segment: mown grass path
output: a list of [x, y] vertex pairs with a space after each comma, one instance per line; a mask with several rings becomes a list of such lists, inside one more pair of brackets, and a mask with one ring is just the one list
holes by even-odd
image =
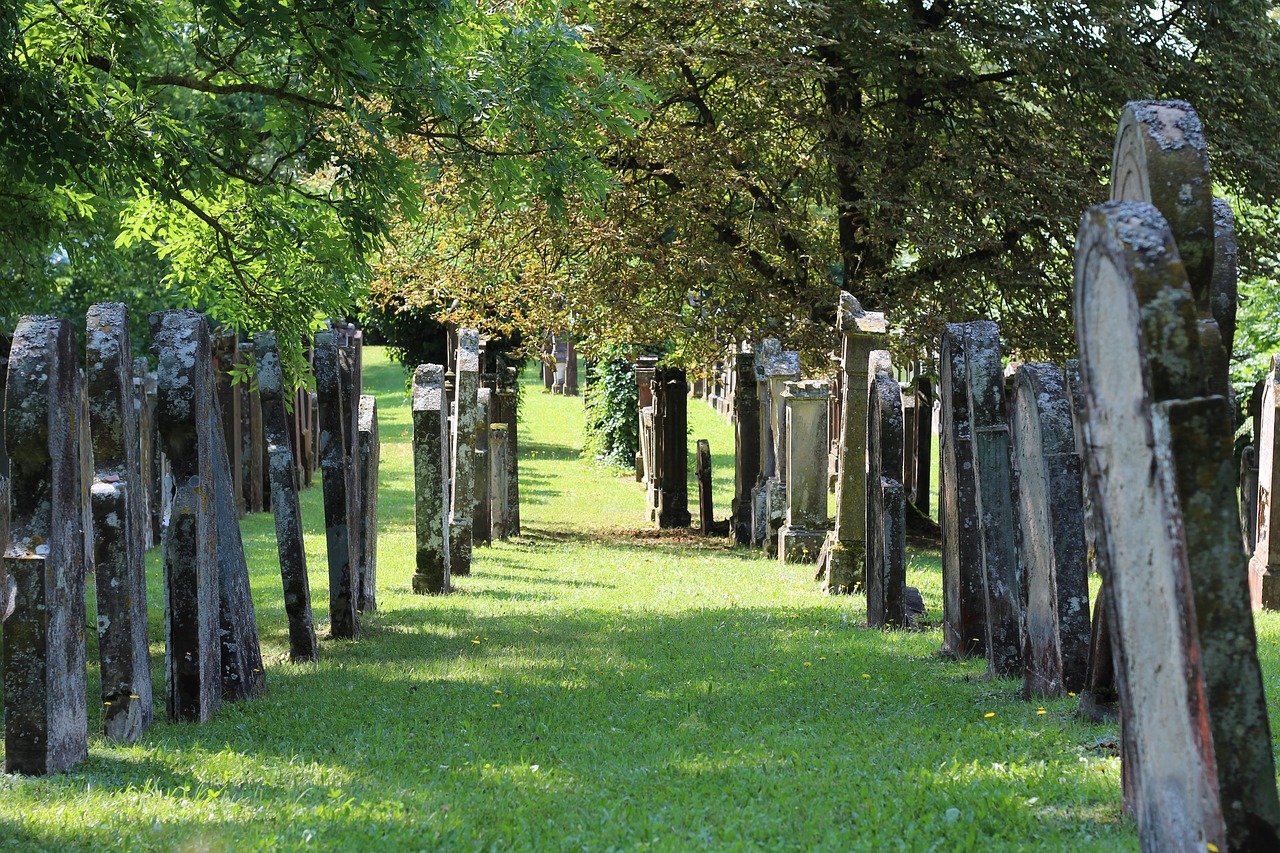
[[[1014, 682], [982, 680], [980, 663], [959, 665], [938, 659], [939, 631], [885, 633], [865, 629], [862, 600], [821, 597], [806, 566], [782, 567], [722, 544], [646, 530], [641, 489], [631, 480], [602, 472], [580, 457], [582, 402], [526, 388], [521, 439], [523, 537], [479, 551], [474, 572], [447, 598], [412, 595], [413, 524], [409, 413], [402, 370], [366, 348], [366, 391], [378, 394], [382, 435], [379, 604], [359, 642], [324, 641], [318, 664], [290, 665], [271, 518], [261, 514], [244, 522], [270, 688], [264, 699], [225, 707], [206, 726], [157, 724], [138, 746], [120, 747], [93, 736], [90, 760], [74, 772], [47, 780], [0, 777], [0, 843], [27, 849], [528, 849], [741, 849], [846, 850], [1137, 849], [1133, 827], [1121, 817], [1114, 729], [1077, 723], [1071, 699], [1039, 705], [1019, 700]], [[726, 514], [731, 475], [732, 430], [704, 405], [692, 403], [692, 438], [707, 437], [716, 453], [718, 515]], [[319, 487], [303, 495], [313, 596], [319, 629], [328, 632]], [[152, 650], [158, 696], [163, 696], [162, 590], [154, 552], [150, 572]], [[937, 558], [914, 558], [908, 581], [921, 587], [931, 608], [941, 606]], [[1268, 686], [1275, 687], [1274, 625], [1263, 623]], [[96, 651], [91, 638], [90, 696], [96, 695]]]

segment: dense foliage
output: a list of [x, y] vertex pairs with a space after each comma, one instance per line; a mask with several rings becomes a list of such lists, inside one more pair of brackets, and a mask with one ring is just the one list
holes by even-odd
[[638, 407], [638, 390], [631, 360], [614, 355], [592, 364], [589, 369], [590, 380], [586, 389], [586, 450], [597, 460], [610, 465], [625, 468], [633, 468], [639, 447], [637, 411]]

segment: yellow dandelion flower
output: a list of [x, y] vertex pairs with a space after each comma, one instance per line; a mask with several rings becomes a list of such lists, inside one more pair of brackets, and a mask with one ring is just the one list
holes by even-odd
[[496, 689], [495, 688], [494, 693], [500, 695], [504, 692], [500, 689]]
[[473, 644], [481, 644], [481, 641], [477, 639], [474, 639], [470, 642]]
[[1211, 853], [1219, 853], [1219, 849], [1218, 846], [1211, 842], [1206, 842], [1206, 849]]
[[576, 672], [577, 671], [577, 667], [571, 667], [573, 666], [569, 667], [569, 670], [572, 671]]
[[132, 694], [128, 697], [132, 700], [136, 700], [140, 699], [140, 696], [136, 694]]
[[501, 703], [494, 703], [490, 706], [495, 709], [501, 707]]
[[803, 665], [806, 667], [810, 667], [811, 666], [811, 662], [809, 661], [805, 661]]
[[1043, 715], [1047, 714], [1047, 710], [1043, 708], [1039, 708], [1036, 713], [1038, 714], [1036, 715]]
[[867, 673], [862, 673], [862, 678], [866, 679], [870, 679], [871, 675]]
[[1070, 697], [1075, 697], [1078, 695], [1077, 694], [1073, 692], [1069, 692], [1068, 695]]
[[990, 719], [995, 717], [996, 716], [995, 712], [986, 712], [984, 715], [984, 719]]
[[824, 656], [820, 656], [819, 660], [821, 661], [825, 661], [828, 659]]

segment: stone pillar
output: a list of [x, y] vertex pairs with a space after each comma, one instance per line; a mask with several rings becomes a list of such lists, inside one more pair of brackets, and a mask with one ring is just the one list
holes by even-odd
[[1080, 693], [1086, 685], [1090, 639], [1089, 593], [1086, 566], [1081, 457], [1076, 452], [1071, 402], [1061, 370], [1051, 364], [1027, 363], [1017, 369], [1011, 421], [1018, 497], [1017, 521], [1020, 534], [1020, 573], [1022, 577], [1024, 686], [1025, 697], [1053, 697], [1065, 692]]
[[940, 439], [940, 517], [942, 532], [942, 566], [944, 593], [943, 653], [960, 659], [986, 653], [986, 637], [981, 530], [978, 521], [971, 418], [968, 394], [968, 374], [964, 324], [946, 324], [940, 347], [941, 434]]
[[360, 395], [358, 406], [358, 457], [360, 522], [359, 527], [359, 562], [358, 577], [359, 599], [358, 609], [364, 613], [376, 612], [378, 520], [378, 488], [380, 445], [376, 397], [369, 395]]
[[16, 590], [13, 611], [3, 623], [3, 675], [6, 772], [41, 776], [66, 770], [87, 756], [85, 604], [80, 464], [81, 395], [76, 351], [69, 323], [53, 317], [22, 317], [13, 336], [6, 387], [5, 438], [11, 473], [11, 517], [4, 567]]
[[754, 374], [755, 354], [749, 351], [734, 354], [734, 406], [736, 415], [735, 432], [736, 443], [735, 462], [735, 495], [732, 510], [735, 541], [741, 545], [752, 545], [752, 491], [758, 482], [760, 471], [760, 442], [759, 402]]
[[155, 544], [151, 522], [152, 508], [155, 496], [152, 492], [151, 476], [152, 458], [155, 452], [153, 430], [153, 415], [146, 396], [147, 361], [144, 356], [132, 360], [132, 395], [131, 406], [136, 426], [139, 482], [135, 488], [135, 494], [141, 519], [141, 540], [144, 553]]
[[345, 343], [338, 347], [338, 362], [340, 370], [340, 387], [342, 411], [345, 417], [344, 428], [347, 479], [346, 488], [348, 528], [350, 532], [351, 557], [355, 584], [354, 592], [358, 616], [361, 611], [360, 568], [363, 564], [363, 557], [360, 550], [362, 543], [359, 533], [362, 510], [360, 502], [362, 473], [359, 464], [359, 387], [361, 383], [357, 365], [357, 352], [350, 342], [355, 327], [348, 325], [346, 329]]
[[765, 339], [756, 351], [754, 361], [754, 375], [758, 405], [759, 458], [757, 468], [758, 472], [757, 481], [752, 490], [751, 504], [752, 520], [752, 546], [764, 548], [769, 535], [767, 483], [776, 476], [775, 446], [772, 414], [773, 402], [770, 396], [766, 366], [770, 359], [777, 357], [782, 352], [778, 339]]
[[704, 535], [710, 535], [714, 526], [714, 512], [712, 498], [712, 464], [708, 439], [698, 439], [696, 446], [696, 458], [695, 475], [698, 482], [700, 531]]
[[235, 374], [241, 366], [240, 354], [235, 330], [223, 328], [215, 332], [215, 363], [218, 401], [223, 420], [221, 425], [224, 431], [224, 445], [228, 451], [238, 512], [243, 515], [245, 510], [243, 498], [243, 482], [241, 460], [241, 410], [239, 388], [234, 384]]
[[89, 413], [95, 468], [92, 490], [99, 647], [104, 728], [109, 739], [133, 743], [145, 732], [153, 720], [151, 676], [147, 618], [144, 534], [150, 520], [144, 516], [143, 481], [127, 309], [122, 303], [91, 305], [86, 320], [86, 353]]
[[316, 387], [319, 406], [319, 445], [324, 503], [329, 580], [331, 637], [354, 640], [358, 632], [356, 569], [358, 562], [355, 544], [355, 527], [351, 515], [352, 503], [347, 494], [351, 479], [347, 455], [348, 442], [346, 434], [350, 420], [343, 408], [343, 398], [339, 349], [333, 330], [316, 332], [314, 346]]
[[888, 326], [883, 313], [865, 311], [851, 294], [842, 291], [838, 306], [838, 326], [841, 333], [841, 412], [835, 529], [829, 537], [828, 562], [825, 573], [825, 591], [832, 594], [851, 592], [865, 584], [867, 535], [866, 530], [867, 506], [867, 408], [870, 386], [869, 355], [886, 337]]
[[158, 428], [157, 408], [158, 404], [158, 377], [156, 372], [146, 372], [141, 374], [143, 378], [144, 408], [147, 414], [150, 454], [149, 468], [143, 471], [149, 477], [148, 488], [151, 497], [149, 503], [151, 530], [151, 546], [159, 545], [161, 541], [169, 496], [163, 485], [168, 466], [168, 462], [161, 450]]
[[772, 441], [772, 471], [765, 483], [766, 532], [762, 546], [766, 557], [777, 557], [779, 552], [778, 532], [785, 522], [785, 507], [787, 503], [787, 420], [784, 394], [786, 383], [800, 380], [799, 353], [772, 348], [766, 349], [765, 372], [769, 402], [768, 416], [770, 421], [769, 435]]
[[473, 441], [475, 478], [475, 497], [472, 518], [472, 536], [474, 545], [491, 546], [490, 529], [491, 496], [489, 491], [491, 480], [489, 448], [489, 429], [492, 400], [492, 392], [488, 388], [478, 387], [476, 428]]
[[1257, 464], [1257, 484], [1254, 521], [1255, 542], [1249, 567], [1251, 601], [1254, 609], [1280, 610], [1280, 466], [1276, 454], [1280, 446], [1280, 433], [1277, 429], [1277, 408], [1280, 404], [1280, 396], [1277, 386], [1280, 381], [1280, 356], [1272, 359], [1262, 394], [1258, 431], [1255, 437]]
[[913, 396], [915, 400], [914, 459], [915, 469], [912, 477], [913, 489], [909, 494], [910, 502], [920, 514], [927, 517], [930, 512], [931, 472], [933, 425], [933, 389], [931, 381], [927, 377], [919, 376], [913, 381]]
[[655, 413], [654, 406], [651, 404], [640, 411], [639, 444], [640, 469], [644, 471], [643, 483], [645, 487], [646, 509], [646, 521], [656, 522], [659, 501], [657, 485], [659, 481], [655, 454], [656, 436]]
[[871, 379], [868, 391], [866, 445], [868, 468], [866, 475], [866, 585], [868, 626], [878, 628], [900, 628], [908, 625], [905, 607], [906, 566], [905, 517], [905, 492], [901, 479], [904, 469], [904, 421], [901, 394], [888, 353], [878, 349], [870, 354], [868, 368]]
[[509, 508], [509, 495], [508, 428], [505, 423], [494, 423], [489, 426], [490, 480], [490, 542], [494, 539], [504, 541], [508, 540]]
[[[1280, 808], [1266, 704], [1239, 538], [1229, 401], [1205, 378], [1216, 344], [1198, 312], [1193, 287], [1168, 224], [1151, 204], [1112, 202], [1086, 211], [1076, 243], [1075, 312], [1089, 441], [1087, 459], [1101, 518], [1110, 610], [1114, 621], [1124, 743], [1126, 800], [1136, 818], [1143, 849], [1171, 850], [1212, 844], [1220, 849], [1280, 849]], [[1182, 122], [1141, 127], [1157, 148], [1198, 143], [1198, 125]], [[1150, 108], [1141, 104], [1126, 107], [1126, 116]]]
[[414, 375], [412, 401], [415, 493], [416, 566], [413, 578], [413, 591], [419, 594], [450, 592], [449, 503], [449, 486], [446, 473], [449, 448], [446, 409], [443, 387], [444, 375], [443, 365], [418, 365]]
[[498, 389], [493, 398], [500, 414], [494, 418], [495, 422], [504, 424], [507, 428], [507, 463], [506, 484], [507, 488], [506, 509], [507, 516], [506, 529], [507, 536], [519, 536], [520, 530], [518, 435], [517, 399], [518, 377], [516, 369], [503, 365], [499, 371]]
[[779, 533], [778, 559], [782, 562], [797, 563], [817, 562], [827, 531], [827, 456], [826, 452], [828, 381], [807, 381], [803, 382], [787, 382], [784, 387], [786, 450], [787, 466], [785, 523]]
[[312, 610], [303, 530], [298, 492], [297, 471], [287, 432], [287, 414], [285, 409], [283, 376], [276, 333], [268, 331], [255, 334], [255, 349], [267, 468], [271, 484], [271, 504], [274, 520], [290, 646], [290, 659], [295, 662], [317, 660], [318, 647]]
[[222, 701], [221, 652], [219, 637], [219, 525], [212, 504], [216, 501], [214, 429], [210, 428], [217, 411], [214, 369], [207, 323], [202, 314], [185, 309], [150, 314], [151, 335], [159, 359], [157, 420], [161, 448], [169, 463], [172, 482], [168, 524], [164, 538], [166, 670], [166, 710], [169, 721], [203, 722], [209, 720]]
[[476, 488], [476, 473], [474, 447], [479, 415], [478, 406], [479, 365], [478, 360], [479, 333], [473, 329], [460, 329], [456, 361], [456, 396], [454, 406], [452, 456], [452, 493], [450, 505], [450, 575], [466, 575], [470, 573], [473, 545], [472, 531]]
[[667, 367], [656, 369], [653, 385], [655, 416], [655, 458], [658, 470], [658, 500], [657, 521], [660, 528], [682, 528], [691, 526], [691, 515], [688, 508], [687, 385], [684, 369]]
[[[247, 498], [249, 503], [249, 512], [256, 513], [264, 511], [268, 506], [270, 492], [269, 481], [265, 468], [265, 445], [260, 393], [260, 387], [249, 387], [246, 391], [248, 402], [248, 416], [249, 432], [245, 443], [246, 453]], [[255, 344], [246, 344], [247, 352], [256, 359]]]
[[565, 395], [578, 396], [579, 392], [578, 359], [574, 341], [570, 338], [566, 343], [566, 361], [564, 391]]
[[[642, 443], [644, 433], [643, 412], [652, 406], [652, 394], [651, 385], [657, 361], [656, 357], [645, 356], [637, 359], [634, 368], [638, 393], [637, 414], [641, 422], [638, 427]], [[643, 447], [637, 451], [636, 464], [636, 481], [648, 484], [650, 472], [644, 468]]]

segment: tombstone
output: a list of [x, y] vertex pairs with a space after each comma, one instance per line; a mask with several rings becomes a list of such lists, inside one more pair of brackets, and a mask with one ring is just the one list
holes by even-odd
[[477, 408], [476, 429], [473, 441], [473, 453], [475, 473], [475, 497], [472, 518], [472, 535], [473, 545], [491, 546], [490, 531], [490, 462], [488, 442], [492, 393], [489, 388], [479, 387], [477, 397]]
[[1062, 372], [1053, 364], [1027, 363], [1017, 369], [1011, 419], [1018, 500], [1016, 521], [1021, 535], [1019, 552], [1023, 618], [1024, 697], [1053, 697], [1065, 692], [1079, 693], [1085, 687], [1090, 639], [1089, 595], [1085, 553], [1082, 460], [1076, 449], [1071, 403]]
[[506, 423], [494, 423], [489, 426], [490, 482], [489, 492], [490, 498], [490, 524], [489, 541], [496, 539], [506, 541], [509, 537], [509, 487], [508, 483], [509, 471], [509, 431]]
[[141, 539], [144, 552], [156, 544], [151, 523], [153, 498], [150, 474], [154, 452], [153, 415], [146, 396], [146, 376], [148, 364], [144, 356], [132, 360], [132, 373], [131, 406], [136, 427], [139, 481], [135, 492], [138, 502], [141, 519]]
[[1277, 452], [1280, 434], [1277, 430], [1277, 407], [1280, 403], [1277, 385], [1280, 380], [1280, 357], [1274, 357], [1265, 381], [1255, 442], [1257, 449], [1257, 487], [1254, 500], [1254, 546], [1249, 566], [1251, 602], [1254, 609], [1280, 610], [1280, 499], [1280, 467], [1277, 463]]
[[91, 305], [86, 318], [86, 355], [89, 410], [95, 472], [91, 491], [96, 573], [95, 583], [104, 728], [108, 738], [129, 743], [136, 741], [153, 721], [152, 692], [147, 619], [144, 534], [150, 523], [144, 513], [144, 489], [127, 310], [121, 303]]
[[465, 575], [470, 574], [473, 546], [474, 507], [476, 492], [476, 468], [474, 446], [479, 421], [478, 400], [479, 368], [478, 352], [479, 342], [478, 332], [473, 329], [460, 329], [458, 335], [458, 345], [456, 357], [456, 396], [453, 409], [452, 462], [452, 492], [450, 504], [450, 575]]
[[[246, 384], [243, 400], [247, 400], [246, 413], [247, 433], [244, 437], [245, 469], [245, 498], [248, 503], [248, 511], [252, 513], [263, 512], [268, 505], [270, 492], [269, 479], [265, 470], [265, 446], [260, 391], [259, 387]], [[256, 360], [256, 348], [253, 342], [241, 345], [242, 353], [248, 353], [250, 357]]]
[[59, 318], [26, 316], [19, 321], [12, 340], [6, 386], [5, 439], [11, 474], [11, 516], [4, 567], [15, 588], [13, 611], [3, 623], [3, 674], [6, 772], [35, 776], [61, 772], [87, 757], [87, 739], [84, 559], [80, 474], [81, 393], [76, 351], [70, 325]]
[[579, 387], [578, 360], [574, 340], [570, 339], [566, 343], [566, 359], [564, 389], [564, 395], [579, 396]]
[[150, 314], [153, 346], [159, 358], [157, 420], [161, 449], [169, 461], [172, 482], [168, 523], [163, 542], [166, 615], [166, 710], [169, 721], [207, 722], [222, 701], [222, 665], [219, 635], [219, 524], [211, 504], [216, 500], [214, 431], [209, 427], [217, 412], [214, 370], [208, 327], [203, 315], [186, 309]]
[[[1195, 261], [1185, 268], [1165, 219], [1151, 204], [1113, 202], [1087, 210], [1076, 241], [1075, 310], [1089, 439], [1088, 464], [1103, 524], [1098, 540], [1106, 551], [1107, 586], [1117, 645], [1116, 661], [1125, 745], [1125, 797], [1136, 817], [1143, 849], [1280, 849], [1280, 812], [1268, 719], [1238, 527], [1228, 401], [1223, 394], [1206, 394], [1206, 366], [1217, 342], [1205, 329], [1186, 270], [1198, 270]], [[1164, 144], [1186, 146], [1194, 140], [1165, 137]]]
[[77, 444], [80, 456], [80, 475], [78, 479], [81, 489], [82, 522], [81, 526], [84, 553], [83, 561], [86, 578], [95, 574], [94, 556], [94, 545], [91, 489], [94, 477], [94, 465], [92, 455], [92, 442], [90, 434], [89, 404], [85, 370], [79, 369], [77, 387], [80, 394], [80, 416], [77, 421], [80, 427], [80, 433]]
[[1235, 233], [1234, 215], [1228, 202], [1223, 199], [1214, 199], [1213, 204], [1215, 249], [1213, 269], [1209, 297], [1209, 312], [1217, 323], [1224, 352], [1225, 360], [1228, 367], [1233, 356], [1238, 300], [1238, 276], [1237, 259], [1238, 251]]
[[732, 509], [735, 543], [742, 545], [752, 545], [752, 489], [756, 486], [760, 471], [760, 442], [759, 400], [754, 375], [755, 354], [751, 350], [734, 354], [734, 408], [736, 413], [735, 434], [735, 493]]
[[941, 430], [940, 435], [940, 518], [942, 530], [942, 567], [944, 592], [943, 653], [957, 659], [986, 654], [986, 624], [982, 553], [982, 533], [977, 512], [977, 488], [973, 458], [973, 437], [968, 390], [968, 358], [965, 344], [967, 324], [946, 324], [940, 347]]
[[316, 660], [319, 654], [312, 610], [295, 462], [289, 442], [282, 369], [276, 332], [258, 332], [254, 338], [259, 394], [261, 405], [266, 461], [271, 483], [271, 504], [274, 520], [290, 646], [290, 659], [294, 662]]
[[696, 444], [695, 476], [698, 483], [700, 532], [704, 535], [711, 535], [714, 525], [714, 514], [712, 494], [712, 464], [708, 439], [699, 439]]
[[772, 511], [776, 506], [776, 496], [769, 497], [770, 490], [785, 494], [787, 479], [787, 423], [785, 393], [786, 383], [800, 380], [800, 366], [798, 353], [793, 351], [783, 351], [778, 347], [766, 348], [764, 370], [769, 406], [767, 414], [769, 421], [769, 436], [772, 444], [770, 473], [765, 483], [766, 508], [770, 520], [761, 546], [767, 558], [777, 557], [779, 548], [778, 533], [780, 526], [778, 516]]
[[776, 474], [775, 442], [773, 436], [772, 400], [769, 390], [766, 364], [781, 353], [780, 341], [765, 338], [755, 352], [754, 365], [754, 375], [757, 392], [759, 427], [759, 458], [757, 466], [758, 474], [756, 485], [752, 488], [752, 546], [764, 549], [769, 533], [768, 493], [767, 484]]
[[1242, 537], [1246, 553], [1253, 555], [1257, 542], [1258, 501], [1260, 484], [1258, 455], [1254, 446], [1249, 444], [1241, 450], [1239, 479], [1242, 529]]
[[900, 628], [908, 625], [905, 603], [906, 571], [906, 505], [905, 490], [901, 480], [904, 470], [904, 420], [901, 390], [894, 376], [888, 352], [879, 350], [869, 354], [868, 368], [871, 379], [868, 392], [865, 448], [869, 466], [865, 475], [866, 503], [866, 579], [868, 626], [875, 628]]
[[352, 517], [353, 503], [346, 494], [352, 483], [347, 455], [349, 419], [344, 409], [339, 348], [333, 330], [322, 330], [315, 334], [314, 347], [315, 359], [314, 366], [318, 403], [320, 460], [321, 464], [329, 576], [330, 628], [332, 638], [355, 639], [358, 632], [358, 590], [356, 585], [358, 520]]
[[377, 608], [376, 594], [378, 525], [378, 488], [380, 445], [376, 399], [373, 395], [361, 395], [358, 404], [358, 463], [360, 499], [358, 590], [359, 594], [358, 609], [365, 613], [375, 612]]
[[[651, 385], [658, 358], [649, 356], [638, 357], [633, 368], [637, 384], [637, 409], [638, 417], [641, 421], [638, 427], [642, 442], [644, 433], [643, 412], [652, 407], [652, 392]], [[648, 484], [650, 471], [645, 468], [645, 460], [642, 446], [637, 452], [636, 463], [636, 481]]]
[[976, 488], [975, 515], [980, 530], [987, 656], [990, 672], [1009, 678], [1022, 676], [1018, 558], [1015, 535], [1014, 506], [1015, 501], [1010, 452], [1011, 448], [997, 324], [987, 321], [965, 323], [965, 337], [968, 403], [972, 440], [974, 477]]
[[654, 458], [657, 476], [657, 525], [663, 529], [690, 527], [692, 521], [688, 506], [687, 392], [688, 388], [685, 371], [679, 368], [664, 367], [656, 369], [653, 384], [655, 437]]
[[933, 434], [933, 384], [927, 377], [917, 376], [912, 384], [912, 396], [915, 402], [915, 419], [913, 436], [914, 444], [914, 471], [912, 475], [912, 489], [908, 495], [909, 501], [921, 516], [928, 517], [930, 512], [930, 502]]
[[416, 367], [412, 389], [413, 447], [415, 490], [416, 565], [412, 583], [414, 592], [420, 594], [446, 593], [450, 591], [449, 502], [449, 486], [446, 474], [449, 449], [448, 419], [443, 387], [444, 379], [444, 366], [427, 364]]
[[517, 401], [518, 375], [517, 369], [501, 365], [498, 374], [498, 387], [493, 398], [495, 406], [494, 422], [504, 424], [507, 428], [507, 468], [505, 480], [507, 489], [506, 502], [506, 536], [518, 536], [520, 531], [519, 469]]
[[224, 435], [224, 445], [227, 449], [234, 492], [239, 514], [244, 516], [242, 450], [242, 425], [240, 389], [233, 382], [235, 372], [242, 366], [236, 330], [223, 328], [215, 332], [214, 352], [216, 368], [217, 396]]
[[[0, 540], [7, 549], [9, 536], [10, 512], [10, 468], [5, 439], [5, 418], [0, 416]], [[15, 580], [5, 568], [3, 559], [0, 559], [0, 623], [12, 613], [16, 591]], [[7, 335], [0, 335], [0, 388], [7, 382], [7, 378], [11, 340]]]
[[362, 473], [359, 467], [359, 398], [358, 389], [360, 385], [355, 348], [349, 343], [355, 327], [346, 324], [344, 342], [338, 348], [342, 410], [346, 419], [344, 425], [346, 444], [347, 476], [346, 493], [348, 505], [351, 556], [355, 586], [354, 591], [358, 618], [362, 609], [360, 605], [361, 593], [359, 573], [363, 560], [360, 550], [362, 543], [359, 533], [362, 511], [360, 502]]
[[827, 489], [826, 464], [827, 402], [830, 392], [829, 383], [824, 380], [787, 382], [782, 396], [785, 402], [787, 475], [785, 482], [786, 506], [786, 521], [779, 534], [778, 560], [789, 563], [816, 563], [827, 534]]
[[871, 352], [885, 337], [889, 327], [882, 313], [865, 311], [851, 294], [842, 291], [839, 298], [837, 323], [841, 334], [840, 373], [841, 392], [837, 472], [835, 528], [828, 537], [824, 589], [830, 594], [850, 593], [865, 585], [867, 535], [867, 408], [870, 387], [869, 360]]

